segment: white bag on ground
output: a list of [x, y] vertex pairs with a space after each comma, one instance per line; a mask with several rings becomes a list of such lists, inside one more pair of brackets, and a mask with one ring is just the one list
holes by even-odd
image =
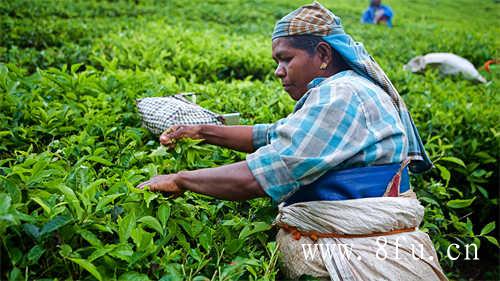
[[[417, 229], [413, 231], [389, 235], [372, 237], [340, 238], [320, 238], [316, 241], [303, 236], [298, 241], [287, 231], [281, 228], [276, 237], [281, 255], [281, 260], [284, 267], [283, 271], [287, 277], [293, 280], [299, 279], [303, 275], [308, 275], [324, 279], [337, 280], [403, 280], [408, 281], [415, 280], [447, 280], [441, 268], [432, 242], [427, 234]], [[285, 207], [281, 205], [275, 223], [295, 227], [304, 232], [335, 233], [356, 235], [380, 232], [387, 232], [399, 229], [418, 227], [423, 218], [424, 210], [412, 191], [404, 192], [400, 197], [379, 197], [337, 201], [314, 201], [293, 204]], [[312, 255], [316, 246], [317, 252]]]
[[481, 76], [472, 63], [471, 63], [466, 59], [454, 54], [450, 53], [430, 53], [425, 55], [412, 58], [404, 67], [405, 70], [413, 72], [420, 72], [424, 71], [427, 66], [434, 66], [438, 67], [441, 73], [447, 75], [453, 75], [462, 74], [466, 79], [478, 81], [482, 83], [486, 83], [487, 82], [485, 78]]

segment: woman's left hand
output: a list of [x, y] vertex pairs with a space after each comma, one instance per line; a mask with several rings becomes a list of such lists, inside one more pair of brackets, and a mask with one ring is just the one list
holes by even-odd
[[142, 189], [147, 185], [151, 191], [158, 191], [169, 194], [173, 195], [176, 197], [182, 194], [185, 190], [181, 189], [177, 183], [178, 181], [178, 174], [171, 174], [167, 175], [162, 175], [156, 176], [147, 181], [143, 182], [136, 186], [137, 188]]

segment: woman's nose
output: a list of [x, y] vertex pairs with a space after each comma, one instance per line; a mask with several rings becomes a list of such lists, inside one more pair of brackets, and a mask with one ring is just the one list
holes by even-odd
[[283, 66], [282, 65], [278, 65], [274, 73], [275, 75], [276, 76], [280, 78], [284, 77], [286, 74], [286, 72]]

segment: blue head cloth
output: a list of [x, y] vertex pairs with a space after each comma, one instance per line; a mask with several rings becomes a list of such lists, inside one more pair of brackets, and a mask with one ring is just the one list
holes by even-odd
[[401, 120], [406, 129], [406, 134], [409, 144], [408, 157], [410, 160], [409, 168], [414, 173], [420, 173], [428, 170], [432, 167], [432, 163], [427, 155], [417, 129], [410, 115], [404, 102], [395, 88], [382, 69], [368, 53], [362, 43], [354, 41], [351, 36], [345, 33], [342, 26], [340, 18], [336, 16], [330, 11], [317, 2], [312, 4], [303, 6], [287, 15], [277, 22], [272, 37], [273, 40], [280, 37], [300, 35], [310, 35], [319, 36], [340, 54], [346, 62], [354, 71], [375, 83], [383, 89], [391, 98], [396, 108], [398, 109]]

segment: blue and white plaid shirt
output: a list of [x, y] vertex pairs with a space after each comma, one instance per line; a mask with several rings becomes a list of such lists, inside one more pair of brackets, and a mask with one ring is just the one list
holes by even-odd
[[253, 145], [257, 149], [254, 153], [247, 155], [247, 163], [254, 176], [266, 193], [276, 202], [284, 201], [302, 186], [312, 183], [329, 170], [338, 170], [351, 167], [376, 165], [402, 162], [407, 156], [408, 145], [404, 127], [390, 96], [379, 87], [369, 80], [349, 69], [327, 78], [316, 78], [308, 86], [309, 90], [297, 103], [292, 114], [272, 124], [258, 124], [253, 127]]

